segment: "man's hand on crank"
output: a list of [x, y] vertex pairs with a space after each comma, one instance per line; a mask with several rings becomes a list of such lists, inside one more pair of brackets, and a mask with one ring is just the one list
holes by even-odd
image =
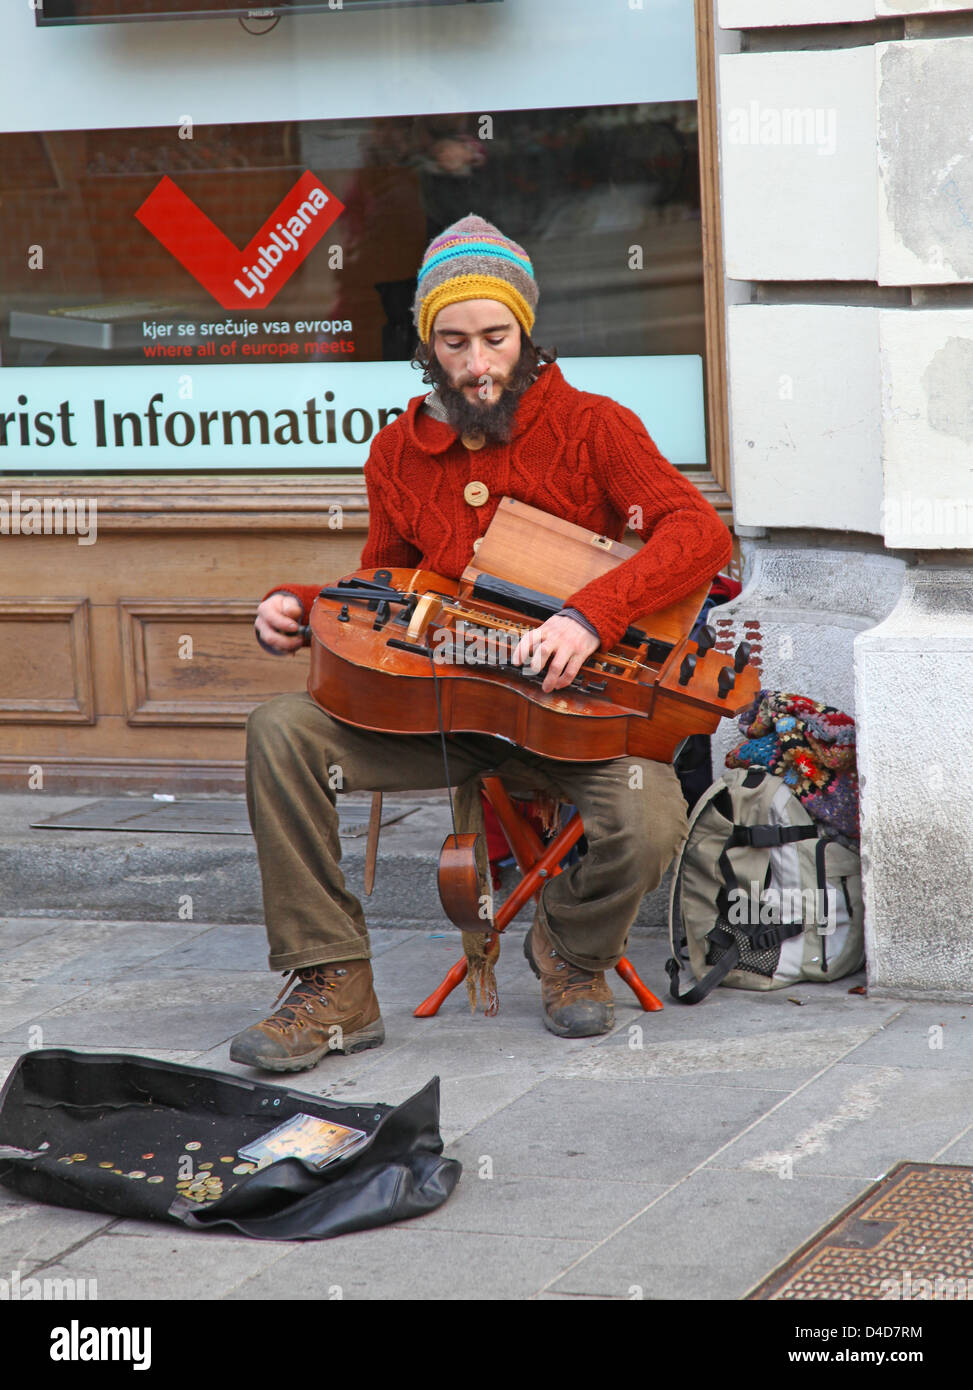
[[293, 594], [277, 593], [269, 596], [259, 605], [255, 622], [255, 634], [260, 645], [274, 655], [293, 654], [304, 645], [304, 638], [299, 629], [303, 613], [301, 602]]
[[532, 671], [539, 672], [548, 662], [542, 689], [547, 692], [567, 687], [573, 681], [584, 661], [600, 647], [600, 639], [572, 618], [559, 615], [555, 615], [524, 635], [513, 652], [511, 662], [516, 665], [529, 664]]

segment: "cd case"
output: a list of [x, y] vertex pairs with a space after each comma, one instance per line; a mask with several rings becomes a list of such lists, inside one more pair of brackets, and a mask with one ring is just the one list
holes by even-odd
[[338, 1124], [307, 1114], [299, 1113], [267, 1133], [260, 1139], [246, 1145], [238, 1150], [239, 1157], [262, 1168], [287, 1157], [297, 1157], [320, 1168], [355, 1151], [365, 1143], [368, 1137], [367, 1132]]

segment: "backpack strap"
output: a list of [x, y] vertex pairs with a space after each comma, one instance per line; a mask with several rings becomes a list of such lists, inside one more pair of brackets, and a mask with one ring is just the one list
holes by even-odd
[[[680, 968], [689, 966], [689, 961], [685, 954], [687, 944], [686, 935], [682, 925], [680, 892], [686, 853], [697, 821], [715, 799], [723, 799], [725, 818], [732, 821], [732, 804], [727, 783], [724, 779], [718, 779], [697, 802], [690, 816], [686, 836], [677, 854], [670, 891], [669, 906], [670, 944], [673, 956], [666, 961], [665, 967], [670, 979], [670, 992], [673, 998], [678, 998], [678, 979]], [[682, 998], [682, 1002], [691, 1003], [699, 1002], [705, 995], [694, 996], [698, 986], [694, 986]]]
[[672, 957], [666, 961], [665, 967], [670, 983], [670, 998], [682, 1004], [691, 1005], [701, 1002], [730, 972], [739, 962], [739, 948], [737, 942], [717, 923], [707, 936], [707, 940], [726, 947], [716, 965], [700, 980], [693, 985], [683, 994], [679, 993], [680, 962]]
[[[728, 851], [743, 846], [767, 849], [806, 840], [818, 838], [818, 828], [814, 823], [806, 825], [788, 826], [777, 826], [766, 824], [748, 825], [734, 824], [718, 859], [718, 865], [724, 881], [717, 898], [717, 904], [721, 913], [728, 916], [730, 905], [729, 893], [739, 888], [738, 881], [730, 861]], [[823, 860], [818, 858], [818, 872], [820, 877]], [[769, 941], [760, 945], [779, 944]], [[740, 924], [748, 936], [745, 925]]]
[[769, 848], [818, 837], [818, 827], [814, 823], [806, 825], [788, 826], [734, 824], [732, 832], [726, 842], [726, 849], [745, 846], [751, 846], [757, 848]]
[[[837, 891], [829, 888], [826, 870], [826, 851], [829, 846], [836, 842], [832, 839], [822, 835], [816, 847], [816, 869], [818, 889], [830, 913], [830, 895]], [[852, 921], [854, 914], [846, 880], [841, 878], [841, 885], [844, 896], [848, 922]], [[826, 974], [828, 967], [827, 944], [827, 933], [821, 931], [821, 959], [822, 969]]]
[[[679, 993], [680, 966], [688, 964], [673, 941], [674, 956], [667, 960], [665, 967], [670, 983], [670, 999], [687, 1005], [699, 1003], [739, 964], [739, 942], [721, 923], [727, 918], [730, 905], [729, 892], [739, 886], [727, 853], [731, 848], [746, 846], [765, 848], [817, 838], [819, 833], [816, 825], [795, 826], [743, 825], [734, 823], [717, 862], [725, 882], [716, 899], [719, 915], [705, 940], [723, 949], [722, 954], [711, 970], [683, 994]], [[758, 922], [749, 924], [739, 923], [739, 930], [759, 949], [768, 949], [804, 932], [803, 923], [763, 924]], [[683, 860], [681, 855], [678, 872], [673, 884], [671, 904], [678, 909]], [[685, 946], [685, 931], [680, 933], [680, 946]], [[819, 874], [823, 860], [822, 855], [818, 860]]]

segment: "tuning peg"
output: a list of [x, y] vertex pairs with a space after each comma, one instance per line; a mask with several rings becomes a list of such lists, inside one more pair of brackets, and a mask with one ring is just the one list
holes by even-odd
[[733, 667], [734, 671], [738, 673], [742, 672], [745, 667], [749, 662], [751, 653], [751, 647], [749, 643], [745, 641], [741, 641], [735, 651]]
[[704, 625], [700, 631], [697, 641], [697, 646], [699, 655], [703, 655], [715, 646], [716, 640], [716, 634], [713, 628], [708, 625]]
[[687, 655], [681, 664], [679, 673], [678, 684], [682, 686], [688, 685], [691, 678], [694, 673], [697, 659], [695, 655]]
[[729, 667], [723, 667], [719, 674], [717, 684], [718, 692], [720, 699], [725, 699], [730, 691], [735, 686], [735, 675], [733, 670]]

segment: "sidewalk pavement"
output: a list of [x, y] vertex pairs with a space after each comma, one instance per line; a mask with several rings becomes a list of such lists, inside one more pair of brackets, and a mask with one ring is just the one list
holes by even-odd
[[[762, 994], [718, 989], [704, 1004], [645, 1015], [616, 977], [616, 1027], [607, 1037], [556, 1039], [541, 1026], [539, 987], [522, 956], [523, 926], [507, 930], [499, 964], [500, 1013], [471, 1016], [462, 987], [431, 1020], [411, 1013], [460, 954], [458, 935], [443, 921], [423, 921], [428, 906], [402, 926], [385, 919], [373, 929], [374, 968], [388, 1036], [384, 1047], [349, 1057], [330, 1055], [314, 1070], [271, 1080], [317, 1095], [397, 1103], [438, 1073], [442, 1081], [442, 1129], [447, 1153], [463, 1162], [461, 1183], [443, 1208], [412, 1222], [320, 1242], [268, 1243], [38, 1205], [0, 1189], [0, 1273], [97, 1280], [98, 1299], [227, 1300], [738, 1299], [898, 1160], [973, 1163], [973, 1007], [866, 998], [847, 992], [865, 977]], [[0, 869], [6, 880], [0, 929], [0, 1075], [31, 1045], [138, 1053], [252, 1077], [228, 1060], [229, 1038], [267, 1013], [279, 981], [267, 972], [264, 932], [255, 923], [143, 918], [139, 912], [98, 914], [72, 915], [67, 890], [58, 915], [9, 892], [18, 851], [38, 836], [77, 835], [90, 883], [97, 881], [93, 832], [26, 831], [39, 797], [3, 798]], [[628, 954], [648, 985], [664, 999], [667, 943], [656, 920], [633, 933]], [[232, 838], [167, 836], [171, 891], [196, 839]], [[104, 854], [115, 870], [121, 861], [116, 837]], [[380, 881], [397, 855], [380, 858]]]

